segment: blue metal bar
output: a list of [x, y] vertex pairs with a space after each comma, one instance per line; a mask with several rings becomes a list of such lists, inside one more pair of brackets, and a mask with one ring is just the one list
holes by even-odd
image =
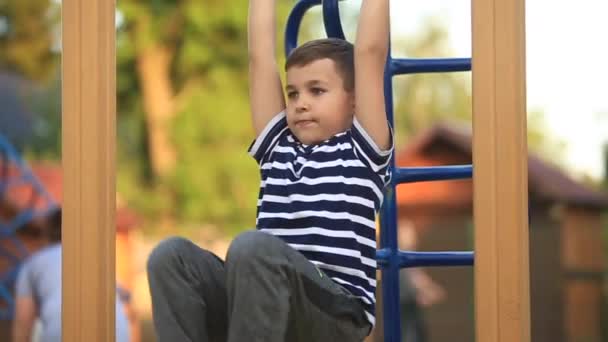
[[[399, 298], [399, 261], [397, 241], [397, 206], [395, 185], [392, 181], [385, 193], [383, 206], [380, 215], [380, 248], [388, 251], [387, 262], [381, 273], [382, 279], [382, 290], [383, 298], [387, 298], [383, 302], [384, 334], [384, 340], [387, 342], [401, 342], [402, 333], [401, 328], [401, 314]], [[394, 122], [393, 79], [389, 71], [391, 51], [389, 42], [388, 60], [385, 67], [384, 82], [385, 104], [387, 115], [387, 119], [392, 128]], [[391, 158], [390, 167], [394, 174], [395, 166], [395, 159]]]
[[[474, 252], [423, 252], [401, 251], [398, 252], [399, 266], [402, 268], [436, 266], [470, 266], [474, 264]], [[388, 265], [391, 253], [386, 249], [379, 249], [376, 255], [377, 261], [380, 266], [385, 267]]]
[[398, 75], [420, 73], [451, 72], [470, 71], [471, 69], [471, 58], [428, 58], [424, 59], [412, 58], [407, 59], [392, 59], [390, 62], [390, 73], [393, 75]]
[[306, 12], [311, 8], [322, 3], [322, 0], [300, 0], [294, 7], [291, 12], [288, 18], [286, 27], [285, 36], [285, 55], [289, 56], [290, 52], [298, 46], [298, 37], [301, 23]]
[[473, 170], [472, 165], [456, 165], [452, 166], [422, 167], [414, 167], [400, 168], [396, 169], [393, 175], [393, 183], [397, 184], [418, 182], [427, 181], [452, 180], [455, 179], [467, 179], [472, 177]]
[[346, 40], [345, 35], [342, 26], [340, 18], [339, 7], [337, 0], [323, 0], [323, 17], [325, 29], [328, 37], [341, 39]]

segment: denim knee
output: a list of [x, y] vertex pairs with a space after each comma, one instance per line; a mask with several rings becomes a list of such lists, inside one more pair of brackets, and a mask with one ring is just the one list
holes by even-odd
[[233, 263], [252, 262], [259, 261], [263, 257], [272, 255], [277, 253], [277, 248], [279, 243], [278, 238], [267, 233], [259, 231], [247, 231], [236, 237], [232, 242], [228, 250], [225, 262], [235, 264]]
[[182, 256], [182, 253], [190, 248], [194, 244], [190, 241], [181, 237], [171, 237], [162, 241], [153, 249], [148, 258], [147, 265], [147, 269], [148, 273], [162, 273], [174, 267]]

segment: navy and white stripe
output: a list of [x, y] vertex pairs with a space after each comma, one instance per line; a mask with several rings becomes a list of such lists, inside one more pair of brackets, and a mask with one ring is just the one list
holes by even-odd
[[376, 227], [375, 218], [383, 198], [383, 189], [390, 180], [389, 162], [393, 148], [382, 152], [356, 120], [350, 130], [340, 133], [317, 145], [304, 145], [299, 143], [288, 128], [285, 113], [280, 113], [272, 119], [251, 146], [248, 152], [257, 160], [261, 170], [261, 185], [258, 201], [257, 228], [281, 238], [304, 255], [335, 281], [360, 299], [365, 307], [367, 317], [371, 324], [375, 324], [376, 252]]

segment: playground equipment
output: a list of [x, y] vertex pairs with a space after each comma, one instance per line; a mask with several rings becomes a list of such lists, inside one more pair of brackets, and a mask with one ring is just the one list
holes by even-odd
[[[525, 100], [524, 0], [473, 0], [473, 48], [474, 176], [475, 247], [476, 339], [485, 342], [530, 342], [527, 213], [527, 160]], [[66, 181], [64, 191], [64, 276], [63, 321], [64, 341], [111, 341], [113, 332], [114, 216], [115, 169], [114, 164], [115, 124], [115, 69], [114, 2], [101, 0], [63, 0], [63, 105], [63, 162]], [[470, 265], [473, 261], [471, 252], [421, 253], [398, 251], [396, 242], [395, 184], [402, 182], [424, 181], [471, 177], [471, 166], [457, 166], [434, 169], [396, 169], [393, 163], [394, 181], [387, 193], [381, 217], [382, 233], [377, 259], [382, 269], [382, 287], [384, 298], [385, 341], [400, 342], [397, 271], [402, 267], [448, 265]], [[389, 59], [386, 70], [387, 111], [392, 121], [392, 76], [420, 72], [466, 71], [472, 68], [468, 59]], [[338, 0], [301, 0], [294, 6], [286, 36], [286, 52], [297, 46], [297, 29], [299, 20], [310, 7], [321, 4], [328, 36], [344, 38], [339, 19]]]
[[[401, 341], [401, 336], [399, 299], [399, 280], [398, 273], [400, 268], [427, 266], [454, 266], [473, 265], [473, 252], [422, 252], [400, 251], [397, 245], [396, 185], [404, 183], [468, 178], [472, 177], [472, 165], [449, 166], [420, 168], [397, 168], [393, 160], [391, 167], [393, 171], [393, 181], [386, 195], [380, 218], [381, 222], [381, 231], [380, 248], [377, 252], [377, 261], [382, 270], [382, 287], [384, 316], [384, 335], [386, 341]], [[442, 58], [394, 59], [389, 53], [385, 73], [385, 90], [386, 106], [389, 122], [393, 123], [393, 93], [392, 80], [394, 76], [421, 73], [466, 71], [471, 70], [471, 58]], [[287, 55], [296, 47], [300, 24], [305, 13], [312, 7], [318, 5], [323, 5], [323, 18], [326, 31], [328, 37], [345, 39], [344, 32], [341, 25], [338, 1], [302, 0], [295, 7], [289, 17], [285, 37], [285, 51]]]
[[[389, 319], [384, 320], [385, 337], [387, 341], [401, 341], [400, 313], [399, 300], [399, 268], [427, 266], [460, 266], [473, 264], [473, 252], [411, 252], [398, 250], [397, 237], [396, 186], [402, 183], [469, 178], [472, 176], [472, 165], [419, 168], [397, 168], [393, 159], [391, 166], [393, 175], [393, 180], [387, 192], [380, 218], [381, 224], [381, 233], [380, 248], [377, 252], [377, 261], [382, 270], [382, 285], [384, 317]], [[389, 53], [385, 75], [385, 94], [387, 113], [389, 121], [393, 127], [393, 95], [392, 78], [397, 75], [429, 72], [468, 71], [471, 67], [470, 59], [465, 58], [443, 59], [393, 59]], [[285, 36], [286, 56], [297, 46], [297, 39], [301, 22], [307, 10], [316, 5], [323, 5], [323, 16], [327, 37], [346, 39], [341, 25], [338, 1], [303, 0], [298, 3], [289, 17]]]
[[[13, 319], [14, 299], [12, 293], [20, 264], [29, 253], [24, 244], [16, 235], [18, 230], [24, 225], [38, 217], [44, 217], [51, 211], [57, 209], [57, 203], [46, 190], [10, 143], [0, 134], [0, 205], [16, 205], [14, 214], [8, 214], [4, 217], [0, 216], [0, 259], [3, 267], [0, 273], [0, 320]], [[15, 203], [14, 194], [21, 194], [26, 199], [25, 203]]]

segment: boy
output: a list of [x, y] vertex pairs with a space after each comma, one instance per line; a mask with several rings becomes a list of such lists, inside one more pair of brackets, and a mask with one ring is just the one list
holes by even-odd
[[275, 58], [275, 0], [250, 0], [249, 27], [250, 91], [253, 124], [257, 137], [248, 151], [260, 165], [262, 182], [258, 202], [257, 231], [242, 234], [233, 241], [228, 251], [225, 264], [216, 256], [183, 239], [175, 238], [164, 241], [151, 254], [148, 267], [155, 325], [160, 341], [258, 341], [262, 342], [297, 341], [362, 341], [369, 333], [374, 323], [375, 285], [375, 216], [382, 200], [382, 190], [390, 179], [388, 163], [392, 153], [392, 140], [385, 113], [383, 90], [383, 74], [388, 48], [389, 0], [363, 0], [356, 46], [340, 40], [328, 39], [310, 42], [293, 51], [286, 62], [287, 80], [285, 103]]

